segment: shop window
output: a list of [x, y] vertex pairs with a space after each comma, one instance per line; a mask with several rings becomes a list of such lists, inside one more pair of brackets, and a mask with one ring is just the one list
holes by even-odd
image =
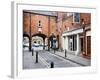
[[73, 36], [69, 36], [69, 49], [72, 51], [76, 51], [77, 47], [77, 39], [76, 35], [71, 35]]
[[76, 51], [77, 49], [77, 40], [75, 39], [77, 39], [75, 34], [73, 37], [73, 51]]

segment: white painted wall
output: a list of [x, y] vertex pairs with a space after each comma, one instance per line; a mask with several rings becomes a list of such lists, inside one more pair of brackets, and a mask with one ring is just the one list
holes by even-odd
[[80, 47], [81, 49], [80, 45], [80, 41], [79, 34], [77, 34], [77, 49], [75, 53], [75, 55], [81, 54], [80, 53]]

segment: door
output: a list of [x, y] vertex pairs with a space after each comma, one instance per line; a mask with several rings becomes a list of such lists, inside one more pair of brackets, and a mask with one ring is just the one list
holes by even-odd
[[83, 38], [80, 38], [81, 46], [81, 52], [83, 52]]
[[91, 37], [89, 36], [87, 36], [87, 56], [91, 57], [89, 56], [91, 56]]

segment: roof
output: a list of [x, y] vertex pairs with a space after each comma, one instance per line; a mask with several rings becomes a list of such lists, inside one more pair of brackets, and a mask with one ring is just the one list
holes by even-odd
[[32, 10], [24, 10], [25, 12], [29, 12], [35, 14], [45, 15], [50, 16], [57, 16], [57, 12], [53, 11], [44, 11]]

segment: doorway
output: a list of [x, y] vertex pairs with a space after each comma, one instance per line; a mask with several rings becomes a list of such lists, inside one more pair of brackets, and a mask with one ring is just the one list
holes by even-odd
[[87, 36], [87, 56], [90, 57], [91, 55], [91, 37], [89, 36]]
[[81, 48], [81, 52], [83, 52], [83, 38], [80, 38]]

